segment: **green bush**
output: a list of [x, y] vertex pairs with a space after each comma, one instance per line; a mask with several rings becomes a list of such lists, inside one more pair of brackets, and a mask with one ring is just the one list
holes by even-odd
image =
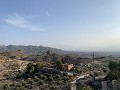
[[10, 87], [8, 83], [4, 85], [3, 88], [5, 90], [10, 90]]
[[43, 80], [39, 80], [39, 85], [43, 85], [44, 83], [44, 81]]
[[39, 79], [36, 75], [34, 78], [35, 83], [36, 82], [40, 81], [39, 80]]
[[84, 86], [79, 90], [91, 90], [93, 89], [89, 86]]

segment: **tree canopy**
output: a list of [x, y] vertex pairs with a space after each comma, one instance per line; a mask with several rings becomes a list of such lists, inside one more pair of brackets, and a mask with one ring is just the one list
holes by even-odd
[[62, 60], [59, 56], [56, 63], [57, 69], [61, 69], [63, 62], [62, 64]]
[[110, 61], [109, 63], [109, 67], [110, 71], [107, 77], [110, 79], [119, 79], [120, 77], [120, 62], [114, 61]]

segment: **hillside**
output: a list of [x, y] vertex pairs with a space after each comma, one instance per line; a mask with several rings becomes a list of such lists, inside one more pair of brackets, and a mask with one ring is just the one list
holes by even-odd
[[15, 71], [22, 70], [26, 67], [26, 64], [30, 63], [27, 61], [28, 62], [15, 59], [12, 59], [5, 56], [1, 56], [0, 54], [0, 84], [3, 83], [1, 84], [7, 83], [5, 82], [10, 80], [4, 80], [7, 78], [11, 77], [12, 74], [13, 76], [17, 74], [14, 73], [18, 73]]
[[7, 70], [12, 70], [21, 69], [25, 67], [25, 66], [28, 62], [15, 59], [13, 59], [3, 56], [0, 55], [0, 71]]
[[21, 50], [25, 52], [27, 54], [38, 54], [46, 52], [49, 50], [53, 50], [55, 53], [62, 54], [68, 54], [69, 52], [59, 49], [49, 47], [39, 46], [34, 46], [30, 45], [28, 46], [18, 45], [20, 46], [14, 45], [3, 46], [5, 45], [1, 46], [0, 47], [0, 52], [10, 51], [14, 51]]
[[91, 57], [93, 53], [94, 52], [96, 57], [100, 57], [104, 56], [107, 57], [105, 56], [110, 56], [110, 55], [114, 57], [120, 57], [120, 52], [111, 52], [99, 51], [90, 51], [92, 52], [88, 51], [67, 51], [55, 48], [50, 47], [46, 47], [39, 45], [41, 46], [36, 46], [30, 45], [26, 46], [22, 45], [12, 45], [4, 46], [6, 45], [1, 45], [0, 48], [0, 52], [13, 51], [19, 51], [19, 50], [24, 52], [26, 54], [41, 54], [47, 52], [49, 50], [51, 50], [55, 52], [53, 53], [60, 54], [68, 54], [70, 56], [75, 56], [79, 57], [77, 56], [85, 58], [83, 57]]

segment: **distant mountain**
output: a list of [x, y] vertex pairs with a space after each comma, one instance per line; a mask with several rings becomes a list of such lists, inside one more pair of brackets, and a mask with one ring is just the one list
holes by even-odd
[[59, 49], [48, 47], [40, 46], [36, 46], [28, 45], [30, 46], [17, 45], [19, 46], [15, 45], [10, 45], [6, 46], [2, 45], [4, 46], [0, 46], [0, 52], [11, 51], [21, 50], [25, 52], [23, 53], [30, 54], [38, 54], [46, 52], [49, 50], [51, 50], [55, 52], [55, 53], [62, 54], [69, 54], [70, 52]]
[[[20, 50], [24, 51], [25, 54], [41, 54], [48, 51], [48, 50], [52, 50], [54, 53], [59, 54], [69, 54], [71, 56], [76, 56], [77, 55], [81, 57], [89, 57], [87, 58], [92, 57], [93, 52], [91, 51], [92, 52], [88, 51], [89, 52], [85, 51], [86, 52], [82, 51], [83, 52], [79, 51], [67, 51], [55, 48], [50, 47], [46, 47], [39, 45], [41, 46], [34, 46], [30, 45], [26, 46], [22, 45], [9, 45], [7, 46], [4, 45], [0, 46], [0, 52], [11, 51], [15, 51]], [[109, 56], [110, 55], [114, 57], [120, 57], [120, 52], [108, 52], [102, 51], [104, 52], [100, 51], [102, 52], [96, 52], [98, 51], [95, 52], [94, 50], [95, 56], [96, 57]]]

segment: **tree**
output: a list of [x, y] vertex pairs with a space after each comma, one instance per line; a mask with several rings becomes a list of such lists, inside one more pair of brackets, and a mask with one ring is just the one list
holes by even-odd
[[109, 69], [112, 70], [118, 69], [119, 65], [118, 63], [114, 61], [110, 61], [109, 64]]
[[108, 75], [110, 79], [118, 79], [120, 76], [120, 71], [118, 70], [112, 70], [108, 73], [110, 74]]
[[107, 74], [107, 78], [112, 79], [118, 79], [120, 76], [120, 61], [119, 63], [114, 61], [110, 61], [109, 63], [109, 67], [110, 71], [108, 75]]
[[48, 50], [47, 53], [49, 55], [53, 54], [53, 51], [52, 50]]
[[29, 73], [32, 74], [34, 72], [35, 68], [34, 66], [31, 66], [30, 71]]
[[56, 63], [57, 69], [61, 69], [63, 64], [61, 58], [59, 56]]
[[120, 63], [119, 61], [118, 66], [119, 72], [120, 70]]

